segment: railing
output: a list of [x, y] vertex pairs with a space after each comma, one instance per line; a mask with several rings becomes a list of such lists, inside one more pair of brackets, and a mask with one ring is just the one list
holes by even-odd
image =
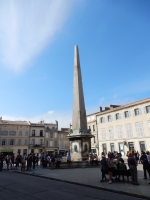
[[30, 144], [30, 146], [35, 147], [44, 147], [46, 145], [42, 144]]

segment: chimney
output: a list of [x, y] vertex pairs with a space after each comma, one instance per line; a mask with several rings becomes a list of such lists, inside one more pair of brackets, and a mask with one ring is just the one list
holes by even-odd
[[110, 109], [109, 107], [105, 107], [105, 111], [107, 110], [111, 110]]
[[100, 108], [100, 112], [102, 112], [103, 111], [101, 106]]

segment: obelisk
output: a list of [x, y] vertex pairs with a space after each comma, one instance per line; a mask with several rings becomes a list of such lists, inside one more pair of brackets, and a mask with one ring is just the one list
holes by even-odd
[[70, 152], [71, 156], [74, 161], [81, 161], [86, 160], [91, 148], [91, 137], [93, 137], [91, 134], [91, 130], [88, 130], [87, 127], [86, 113], [84, 99], [81, 70], [80, 65], [80, 61], [78, 47], [79, 46], [75, 45], [74, 50], [74, 76], [73, 95], [73, 105], [72, 122], [72, 126], [70, 129], [68, 137], [70, 141]]

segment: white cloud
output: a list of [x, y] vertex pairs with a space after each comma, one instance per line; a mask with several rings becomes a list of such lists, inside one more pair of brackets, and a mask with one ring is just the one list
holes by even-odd
[[32, 61], [34, 57], [38, 55], [43, 49], [46, 45], [52, 42], [57, 31], [61, 29], [63, 24], [67, 17], [75, 1], [57, 0], [28, 0], [24, 1], [16, 0], [0, 0], [0, 60], [5, 66], [10, 68], [17, 72], [21, 70], [26, 67], [28, 63]]
[[54, 113], [53, 109], [52, 111], [48, 111], [48, 115], [49, 113], [50, 115]]

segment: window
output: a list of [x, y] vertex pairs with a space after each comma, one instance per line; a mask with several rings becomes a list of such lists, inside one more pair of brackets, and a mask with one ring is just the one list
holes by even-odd
[[55, 147], [57, 147], [57, 141], [55, 141]]
[[111, 139], [115, 138], [113, 136], [113, 131], [112, 127], [109, 127], [109, 139], [113, 140]]
[[8, 135], [8, 131], [3, 131], [2, 130], [1, 135], [6, 136]]
[[128, 118], [130, 115], [129, 111], [125, 111], [124, 114], [125, 118]]
[[43, 145], [43, 139], [40, 139], [40, 145]]
[[51, 131], [50, 135], [50, 138], [53, 138], [53, 133]]
[[12, 135], [16, 135], [16, 131], [9, 131], [9, 135], [14, 136]]
[[101, 130], [102, 140], [105, 140], [105, 129], [103, 127]]
[[118, 139], [122, 139], [122, 126], [117, 126], [117, 129]]
[[19, 136], [22, 136], [22, 131], [19, 131]]
[[25, 134], [25, 136], [28, 136], [28, 131], [26, 131]]
[[46, 147], [48, 147], [48, 141], [46, 141]]
[[50, 141], [50, 145], [52, 148], [53, 142], [53, 141]]
[[63, 134], [61, 134], [61, 138], [63, 138]]
[[110, 114], [108, 117], [108, 122], [112, 121], [112, 116]]
[[145, 152], [146, 151], [145, 142], [140, 142], [140, 146], [141, 152], [144, 151]]
[[18, 145], [21, 145], [21, 139], [18, 139]]
[[131, 124], [126, 124], [126, 125], [127, 138], [132, 138], [132, 131]]
[[40, 135], [42, 138], [43, 134], [43, 130], [40, 130]]
[[23, 149], [23, 155], [24, 153], [27, 154], [27, 149]]
[[100, 123], [104, 123], [105, 122], [105, 118], [103, 117], [100, 118]]
[[15, 144], [15, 140], [13, 139], [10, 140], [10, 145], [14, 145]]
[[32, 139], [32, 145], [35, 145], [35, 139]]
[[55, 138], [57, 138], [57, 132], [55, 132]]
[[120, 119], [120, 114], [118, 113], [115, 115], [116, 119], [116, 120]]
[[2, 140], [2, 145], [6, 145], [6, 140]]
[[150, 113], [150, 106], [146, 106], [146, 113]]
[[140, 109], [138, 108], [133, 110], [135, 111], [134, 112], [135, 116], [140, 115]]
[[48, 133], [46, 133], [46, 138], [48, 138]]
[[114, 151], [114, 143], [111, 143], [110, 146], [112, 154]]
[[134, 143], [133, 142], [129, 142], [129, 151], [134, 151]]
[[32, 136], [35, 136], [35, 130], [32, 130]]
[[102, 149], [105, 155], [107, 154], [107, 148], [106, 144], [102, 144]]
[[25, 145], [28, 145], [28, 139], [25, 139]]
[[93, 131], [95, 131], [95, 125], [93, 125]]
[[136, 124], [136, 128], [138, 137], [143, 137], [143, 133], [142, 122], [137, 122]]
[[89, 125], [89, 129], [92, 129], [90, 127]]

